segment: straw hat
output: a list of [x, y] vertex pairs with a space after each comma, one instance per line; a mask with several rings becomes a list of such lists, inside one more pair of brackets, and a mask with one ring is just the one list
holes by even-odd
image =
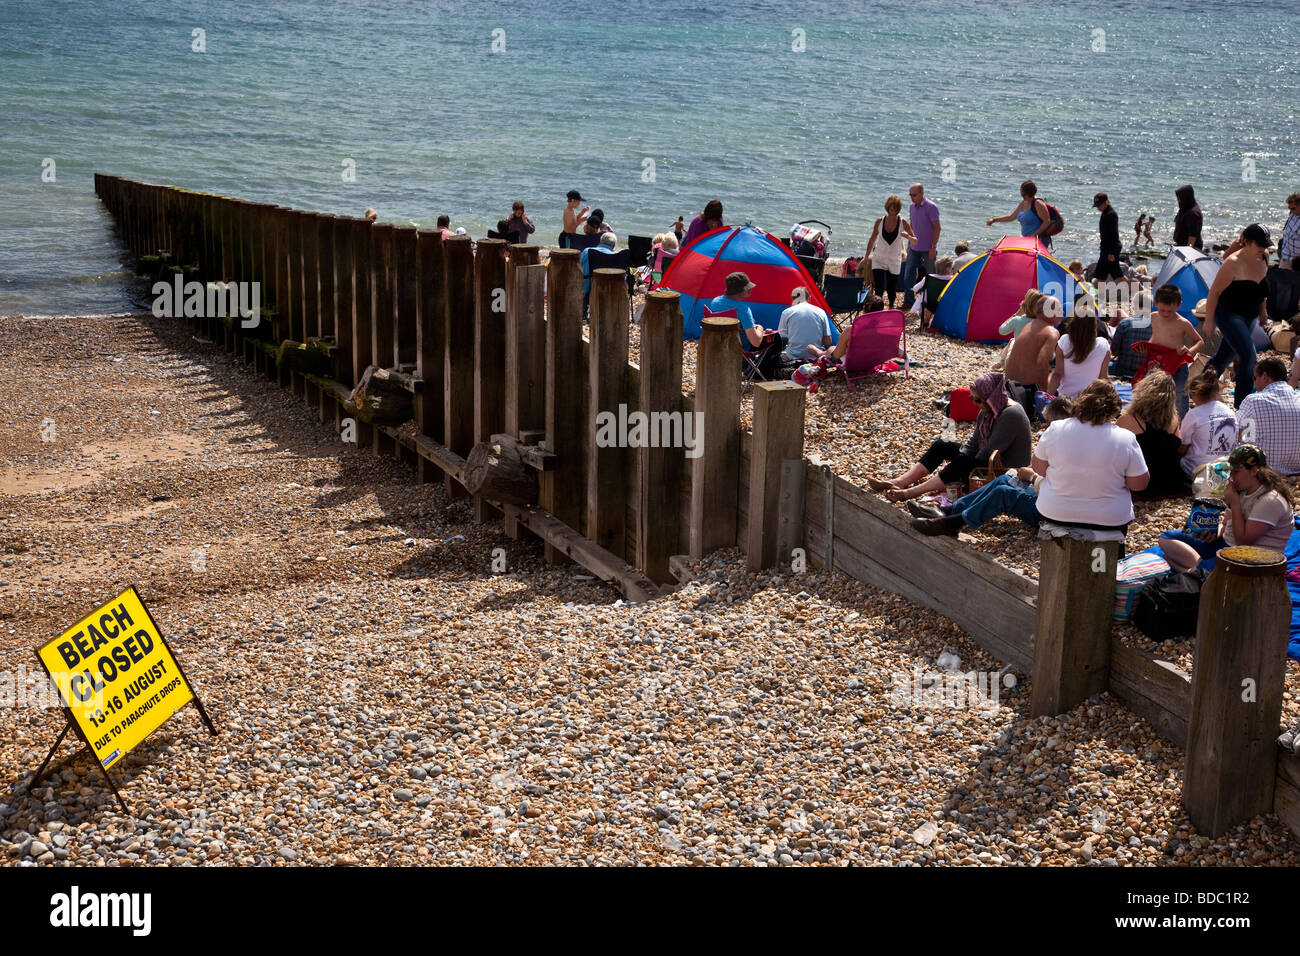
[[1202, 320], [1206, 319], [1206, 313], [1207, 299], [1201, 299], [1194, 308], [1193, 313], [1196, 318]]

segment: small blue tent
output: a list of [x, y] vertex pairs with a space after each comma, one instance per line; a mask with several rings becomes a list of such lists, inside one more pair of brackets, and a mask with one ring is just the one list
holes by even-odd
[[1165, 261], [1153, 284], [1153, 290], [1168, 282], [1178, 288], [1183, 296], [1178, 312], [1195, 326], [1199, 326], [1199, 320], [1194, 316], [1193, 311], [1198, 302], [1206, 297], [1220, 267], [1219, 261], [1190, 246], [1175, 246]]

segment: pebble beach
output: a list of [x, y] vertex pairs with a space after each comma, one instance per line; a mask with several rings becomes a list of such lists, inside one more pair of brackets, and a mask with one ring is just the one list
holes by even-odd
[[[1300, 863], [1300, 842], [1271, 814], [1210, 840], [1195, 834], [1179, 801], [1184, 755], [1106, 694], [1058, 718], [1029, 718], [1027, 676], [1004, 668], [945, 619], [836, 573], [745, 573], [741, 553], [725, 550], [693, 567], [694, 578], [667, 597], [637, 606], [575, 567], [546, 566], [539, 541], [511, 541], [409, 466], [343, 445], [305, 404], [179, 323], [143, 314], [7, 320], [0, 324], [0, 366], [14, 383], [0, 426], [0, 669], [28, 677], [12, 694], [37, 696], [34, 649], [129, 584], [141, 593], [219, 729], [209, 736], [191, 707], [179, 712], [114, 771], [135, 818], [125, 815], [84, 756], [29, 794], [26, 782], [60, 730], [58, 710], [15, 705], [0, 725], [0, 863], [12, 866], [522, 864], [1220, 865]], [[847, 391], [835, 383], [808, 397], [806, 448], [853, 482], [906, 463], [940, 423], [929, 399], [991, 366], [995, 350], [909, 334], [916, 369]], [[1005, 518], [969, 540], [1008, 565], [1035, 573], [1037, 540]], [[1130, 551], [1181, 520], [1181, 501], [1140, 507]], [[692, 391], [694, 343], [686, 343], [684, 390]], [[492, 573], [492, 549], [506, 549], [507, 572]], [[37, 434], [44, 418], [54, 421], [53, 442]], [[995, 675], [972, 685], [959, 671]], [[1289, 694], [1285, 717], [1300, 716]]]

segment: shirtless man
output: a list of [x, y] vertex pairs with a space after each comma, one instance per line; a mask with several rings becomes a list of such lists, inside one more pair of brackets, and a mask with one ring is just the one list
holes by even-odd
[[1025, 305], [1026, 314], [1032, 315], [1032, 320], [1015, 339], [1004, 366], [1008, 393], [1023, 406], [1032, 423], [1035, 419], [1036, 392], [1047, 383], [1051, 375], [1050, 363], [1056, 351], [1059, 334], [1054, 326], [1064, 313], [1061, 303], [1057, 298], [1040, 294], [1033, 302], [1027, 295]]
[[[1190, 359], [1204, 346], [1202, 337], [1193, 325], [1177, 311], [1182, 301], [1181, 291], [1175, 286], [1167, 283], [1160, 286], [1154, 293], [1155, 310], [1151, 315], [1152, 332], [1148, 342], [1135, 344], [1135, 350], [1145, 353], [1150, 345], [1155, 345]], [[1186, 392], [1186, 386], [1189, 374], [1189, 364], [1181, 364], [1172, 375], [1177, 393], [1177, 410], [1180, 418], [1186, 415], [1189, 409], [1189, 402]], [[1164, 367], [1158, 363], [1153, 367]]]
[[587, 220], [591, 207], [583, 206], [580, 210], [577, 206], [584, 201], [580, 193], [577, 189], [568, 191], [566, 205], [563, 211], [563, 233], [560, 238], [560, 245], [566, 248], [571, 247], [567, 237], [576, 236], [580, 227]]
[[1154, 240], [1152, 234], [1152, 229], [1156, 219], [1153, 215], [1147, 221], [1144, 228], [1144, 237], [1148, 248], [1152, 248], [1154, 245]]

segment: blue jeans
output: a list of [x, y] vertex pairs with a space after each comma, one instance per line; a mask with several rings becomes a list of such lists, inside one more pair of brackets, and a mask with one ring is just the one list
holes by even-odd
[[1252, 320], [1228, 311], [1221, 305], [1216, 308], [1215, 322], [1222, 335], [1221, 345], [1208, 364], [1221, 373], [1234, 354], [1237, 362], [1234, 393], [1234, 407], [1239, 408], [1243, 400], [1254, 391], [1254, 374], [1257, 356], [1250, 330]]
[[908, 311], [912, 308], [916, 297], [912, 287], [924, 276], [928, 274], [933, 268], [936, 260], [927, 253], [916, 251], [909, 251], [906, 258], [903, 271], [904, 301], [904, 311]]
[[1036, 507], [1037, 495], [1034, 491], [1019, 488], [1013, 485], [1009, 476], [1003, 475], [986, 485], [962, 497], [952, 504], [951, 514], [962, 518], [969, 527], [974, 528], [1000, 515], [1007, 514], [1019, 519], [1032, 527], [1037, 527], [1041, 517]]
[[1189, 400], [1187, 395], [1186, 388], [1191, 366], [1184, 363], [1174, 375], [1173, 379], [1177, 392], [1177, 410], [1180, 420], [1185, 417], [1189, 409]]

